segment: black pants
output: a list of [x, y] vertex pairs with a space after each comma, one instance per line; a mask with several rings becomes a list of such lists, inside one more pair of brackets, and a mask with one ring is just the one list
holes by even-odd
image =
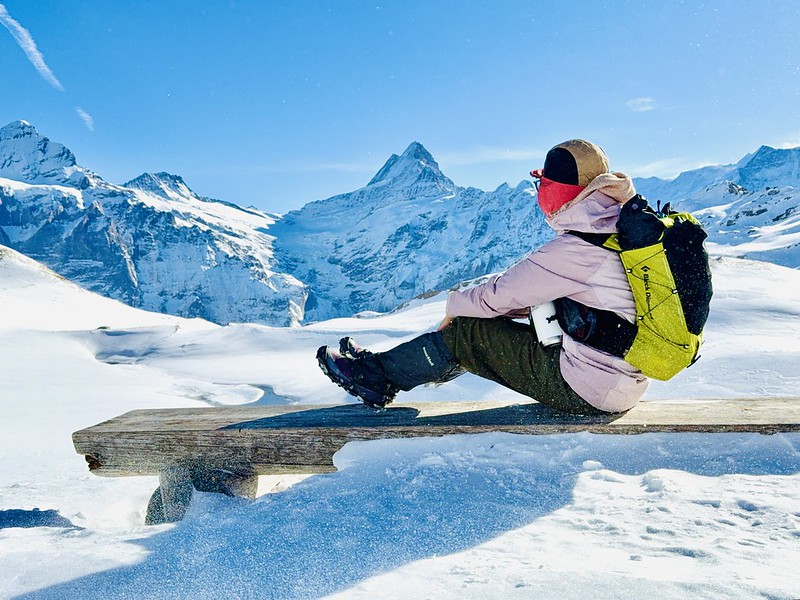
[[540, 344], [532, 326], [504, 318], [483, 319], [479, 318], [458, 317], [442, 332], [445, 345], [465, 370], [496, 382], [562, 412], [587, 415], [604, 413], [587, 403], [571, 389], [562, 376], [559, 365], [561, 344], [544, 347]]

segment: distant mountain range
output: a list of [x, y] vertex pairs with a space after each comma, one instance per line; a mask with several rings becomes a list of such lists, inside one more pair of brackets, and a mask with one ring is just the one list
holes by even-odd
[[793, 268], [800, 268], [800, 148], [781, 149], [762, 146], [733, 165], [706, 167], [682, 173], [672, 181], [653, 178], [635, 180], [637, 189], [648, 198], [669, 201], [682, 210], [689, 210], [704, 223], [709, 235], [709, 247], [713, 254], [732, 256], [761, 260]]
[[74, 155], [65, 147], [42, 136], [28, 123], [18, 121], [0, 129], [0, 243], [22, 252], [90, 290], [148, 310], [209, 319], [216, 322], [246, 321], [285, 324], [302, 319], [308, 286], [287, 273], [274, 269], [273, 236], [267, 232], [276, 219], [263, 213], [195, 195], [179, 177], [163, 173], [143, 175], [121, 186], [107, 183], [97, 175], [77, 165]]
[[[504, 184], [490, 192], [458, 186], [442, 173], [434, 159], [421, 144], [414, 142], [400, 155], [393, 155], [364, 188], [309, 204], [282, 217], [196, 195], [179, 176], [164, 173], [144, 174], [122, 185], [111, 184], [78, 164], [72, 152], [38, 133], [32, 125], [20, 120], [0, 129], [0, 243], [26, 254], [86, 288], [148, 310], [206, 319], [220, 323], [242, 321], [284, 326], [372, 310], [387, 311], [406, 300], [492, 272], [503, 270], [553, 236], [538, 210], [530, 183]], [[712, 252], [765, 260], [792, 267], [800, 267], [800, 149], [780, 150], [764, 146], [735, 165], [692, 170], [670, 181], [653, 178], [635, 180], [638, 190], [654, 200], [669, 201], [693, 212], [707, 225]]]

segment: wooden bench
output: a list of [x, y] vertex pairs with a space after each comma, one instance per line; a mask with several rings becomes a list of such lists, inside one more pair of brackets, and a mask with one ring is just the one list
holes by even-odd
[[335, 452], [351, 441], [477, 433], [496, 431], [524, 434], [551, 434], [584, 431], [609, 434], [636, 434], [650, 432], [757, 432], [767, 434], [800, 430], [800, 398], [774, 398], [643, 402], [624, 415], [572, 416], [554, 412], [539, 404], [457, 403], [394, 404], [380, 412], [361, 405], [278, 406], [135, 410], [72, 434], [76, 452], [85, 455], [90, 471], [101, 476], [126, 476], [159, 475], [161, 484], [150, 500], [146, 522], [151, 524], [181, 520], [195, 490], [220, 492], [243, 497], [256, 497], [258, 475], [327, 473], [335, 470], [332, 459]]

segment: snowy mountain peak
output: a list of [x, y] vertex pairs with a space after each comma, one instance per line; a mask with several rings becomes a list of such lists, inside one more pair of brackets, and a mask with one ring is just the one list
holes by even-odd
[[762, 168], [766, 166], [771, 166], [777, 163], [784, 163], [797, 149], [788, 150], [784, 149], [777, 149], [767, 145], [762, 145], [753, 153], [749, 155], [749, 159], [742, 165], [742, 168], [749, 168], [752, 170], [756, 168]]
[[19, 120], [0, 128], [0, 176], [29, 183], [40, 184], [60, 184], [85, 190], [93, 180], [99, 180], [96, 175], [78, 166], [74, 154], [63, 145], [43, 136], [27, 121]]
[[396, 184], [414, 184], [421, 180], [440, 180], [449, 181], [441, 171], [436, 161], [423, 145], [416, 141], [411, 143], [401, 156], [393, 154], [368, 184], [368, 186], [391, 183]]
[[29, 166], [22, 162], [22, 158], [32, 160], [38, 163], [49, 162], [51, 166], [76, 167], [75, 155], [61, 144], [52, 142], [46, 137], [42, 136], [31, 124], [23, 120], [19, 120], [10, 123], [0, 129], [0, 172], [10, 175], [14, 168], [23, 168]]
[[182, 177], [165, 172], [157, 173], [145, 173], [124, 184], [124, 187], [138, 189], [158, 195], [165, 198], [170, 199], [177, 195], [181, 197], [195, 197], [196, 195], [188, 186], [182, 178]]
[[433, 166], [438, 170], [439, 168], [433, 157], [421, 143], [414, 141], [408, 147], [401, 156], [402, 159], [420, 161]]
[[22, 138], [20, 137], [39, 135], [37, 131], [28, 121], [22, 120], [18, 120], [10, 123], [0, 129], [0, 139], [11, 138]]
[[775, 186], [788, 185], [797, 187], [800, 182], [800, 148], [778, 149], [763, 144], [739, 170], [739, 184], [752, 189], [765, 185]]

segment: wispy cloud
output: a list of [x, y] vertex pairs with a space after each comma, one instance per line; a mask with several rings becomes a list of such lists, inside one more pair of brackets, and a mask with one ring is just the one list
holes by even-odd
[[800, 147], [800, 134], [789, 134], [774, 144], [769, 144], [779, 149], [789, 149], [793, 148]]
[[29, 60], [44, 79], [56, 89], [60, 91], [64, 91], [63, 86], [50, 69], [45, 62], [44, 57], [38, 49], [34, 40], [28, 31], [12, 18], [3, 4], [0, 4], [0, 23], [5, 26], [25, 53]]
[[94, 120], [92, 116], [80, 107], [76, 107], [76, 112], [81, 119], [82, 119], [86, 126], [90, 131], [94, 131]]
[[461, 166], [474, 165], [492, 162], [509, 162], [539, 160], [543, 159], [546, 153], [540, 149], [524, 148], [479, 147], [472, 150], [468, 150], [463, 152], [444, 153], [436, 157], [440, 163], [450, 166]]
[[638, 97], [627, 100], [625, 104], [628, 109], [634, 112], [645, 112], [653, 110], [656, 108], [656, 103], [654, 99], [650, 97]]

